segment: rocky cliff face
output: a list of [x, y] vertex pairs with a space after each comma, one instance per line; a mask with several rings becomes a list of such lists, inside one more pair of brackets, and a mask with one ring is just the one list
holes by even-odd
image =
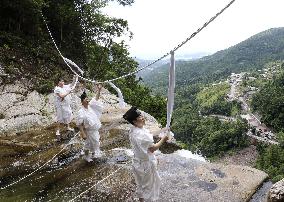
[[[91, 187], [91, 189], [80, 196], [79, 200], [98, 201], [136, 201], [134, 192], [135, 188], [134, 179], [131, 172], [131, 163], [132, 155], [128, 138], [129, 125], [122, 119], [122, 115], [130, 106], [123, 109], [119, 108], [117, 98], [106, 91], [102, 92], [102, 98], [105, 105], [105, 110], [102, 117], [103, 126], [100, 131], [101, 137], [101, 146], [106, 156], [88, 164], [81, 158], [82, 142], [77, 133], [63, 131], [63, 142], [56, 142], [53, 120], [54, 113], [53, 104], [53, 95], [44, 96], [34, 92], [29, 92], [25, 86], [18, 84], [16, 85], [1, 86], [0, 97], [0, 180], [0, 187], [4, 187], [34, 171], [33, 174], [13, 185], [0, 191], [0, 201], [46, 201], [50, 200], [65, 201], [70, 200]], [[162, 179], [161, 202], [169, 201], [248, 201], [259, 185], [269, 176], [263, 172], [249, 167], [232, 165], [214, 164], [184, 157], [178, 152], [179, 146], [175, 144], [167, 144], [161, 149], [162, 153], [158, 154], [159, 164], [159, 169]], [[145, 113], [147, 126], [152, 131], [157, 130], [160, 126], [154, 118]], [[73, 108], [75, 113], [81, 105], [78, 96], [73, 95]]]

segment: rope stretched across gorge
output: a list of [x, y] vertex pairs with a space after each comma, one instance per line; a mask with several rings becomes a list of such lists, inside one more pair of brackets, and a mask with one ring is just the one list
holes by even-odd
[[71, 71], [81, 79], [85, 81], [86, 81], [98, 84], [102, 83], [106, 83], [111, 82], [127, 77], [135, 74], [147, 68], [160, 61], [169, 55], [170, 55], [171, 52], [175, 52], [176, 51], [188, 42], [193, 38], [199, 33], [212, 22], [228, 8], [236, 1], [234, 0], [233, 0], [228, 3], [228, 4], [212, 17], [207, 21], [199, 28], [194, 32], [187, 38], [175, 47], [170, 51], [165, 54], [159, 58], [143, 67], [139, 68], [136, 70], [127, 74], [112, 79], [99, 82], [91, 79], [86, 78], [80, 75], [75, 71], [73, 69], [68, 63], [66, 60], [66, 59], [61, 53], [53, 37], [45, 19], [42, 13], [41, 12], [42, 17], [47, 29], [50, 36], [53, 42], [55, 47], [67, 66], [69, 67]]

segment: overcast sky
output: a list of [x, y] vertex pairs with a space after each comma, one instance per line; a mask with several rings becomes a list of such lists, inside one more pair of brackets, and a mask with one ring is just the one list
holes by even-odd
[[[113, 3], [102, 11], [110, 16], [122, 18], [128, 21], [130, 30], [134, 33], [133, 39], [127, 42], [131, 56], [144, 59], [155, 59], [163, 55], [189, 36], [213, 16], [223, 7], [231, 1], [229, 0], [136, 0], [132, 6], [123, 7]], [[177, 51], [176, 55], [193, 54], [191, 53], [206, 52], [213, 53], [219, 50], [225, 49], [242, 41], [253, 35], [270, 28], [279, 27], [284, 27], [284, 0], [236, 0], [234, 4], [230, 7], [213, 22], [194, 38], [189, 42]]]

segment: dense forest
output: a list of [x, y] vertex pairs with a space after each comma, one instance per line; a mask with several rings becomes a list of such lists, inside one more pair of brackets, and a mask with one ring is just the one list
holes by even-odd
[[198, 93], [196, 99], [199, 105], [200, 113], [204, 115], [216, 114], [220, 115], [231, 116], [235, 116], [240, 113], [241, 109], [241, 105], [238, 101], [234, 100], [230, 102], [229, 103], [226, 99], [227, 95], [230, 89], [230, 85], [227, 83], [222, 83], [224, 84], [213, 85], [215, 86], [206, 87], [201, 91]]
[[220, 156], [231, 150], [240, 149], [248, 145], [248, 139], [245, 133], [247, 132], [248, 128], [247, 122], [239, 118], [233, 122], [224, 122], [215, 117], [206, 116], [211, 114], [226, 115], [236, 115], [240, 113], [240, 105], [237, 101], [231, 102], [225, 101], [226, 94], [229, 89], [227, 84], [223, 84], [214, 86], [206, 86], [203, 84], [196, 84], [194, 85], [190, 85], [177, 92], [176, 102], [172, 128], [178, 140], [179, 140], [186, 144], [191, 151], [201, 152], [200, 153], [208, 158]]
[[283, 102], [284, 98], [284, 63], [282, 63], [281, 69], [281, 73], [271, 80], [262, 85], [260, 91], [253, 96], [251, 104], [254, 111], [256, 111], [261, 114], [261, 120], [268, 126], [272, 128], [277, 135], [279, 145], [263, 145], [258, 148], [260, 155], [257, 162], [257, 168], [261, 169], [268, 173], [272, 178], [273, 181], [277, 181], [284, 178], [284, 106]]
[[[0, 2], [0, 65], [9, 76], [2, 79], [2, 83], [7, 83], [25, 78], [30, 83], [30, 88], [42, 93], [50, 93], [60, 77], [69, 81], [72, 77], [72, 73], [63, 62], [55, 48], [44, 24], [41, 12], [45, 18], [54, 38], [62, 54], [76, 63], [85, 71], [85, 77], [95, 79], [99, 81], [114, 78], [135, 70], [139, 65], [130, 56], [124, 41], [115, 42], [115, 38], [123, 35], [131, 38], [133, 34], [129, 29], [128, 24], [126, 20], [109, 17], [101, 12], [101, 9], [106, 6], [111, 1], [65, 0], [16, 0], [14, 1], [4, 0]], [[137, 106], [154, 116], [161, 121], [165, 119], [166, 101], [164, 98], [157, 96], [151, 96], [151, 90], [146, 87], [133, 75], [118, 81], [114, 83], [122, 89], [126, 102]], [[131, 6], [133, 0], [116, 0], [122, 6]]]
[[[253, 98], [251, 103], [253, 110], [258, 111], [262, 116], [262, 120], [267, 126], [271, 127], [276, 131], [274, 132], [279, 132], [284, 131], [284, 102], [283, 104], [284, 96], [284, 75], [282, 72], [278, 77], [273, 80], [270, 81], [263, 86], [258, 93], [255, 94]], [[282, 63], [282, 67], [284, 70], [284, 66]]]

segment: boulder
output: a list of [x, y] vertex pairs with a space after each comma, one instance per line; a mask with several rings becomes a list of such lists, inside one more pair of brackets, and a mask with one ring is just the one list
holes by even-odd
[[283, 179], [279, 181], [272, 186], [269, 192], [268, 197], [268, 202], [283, 202], [284, 200], [284, 179]]
[[232, 202], [249, 201], [250, 198], [256, 190], [268, 176], [267, 174], [262, 171], [245, 166], [229, 165], [215, 164], [182, 157], [176, 154], [162, 154], [158, 156], [159, 160], [159, 171], [162, 181], [161, 197], [159, 201], [192, 201], [201, 202], [205, 201], [216, 202]]
[[6, 110], [14, 105], [14, 103], [24, 98], [24, 96], [20, 94], [12, 93], [4, 93], [0, 94], [0, 113], [3, 114], [4, 114]]

